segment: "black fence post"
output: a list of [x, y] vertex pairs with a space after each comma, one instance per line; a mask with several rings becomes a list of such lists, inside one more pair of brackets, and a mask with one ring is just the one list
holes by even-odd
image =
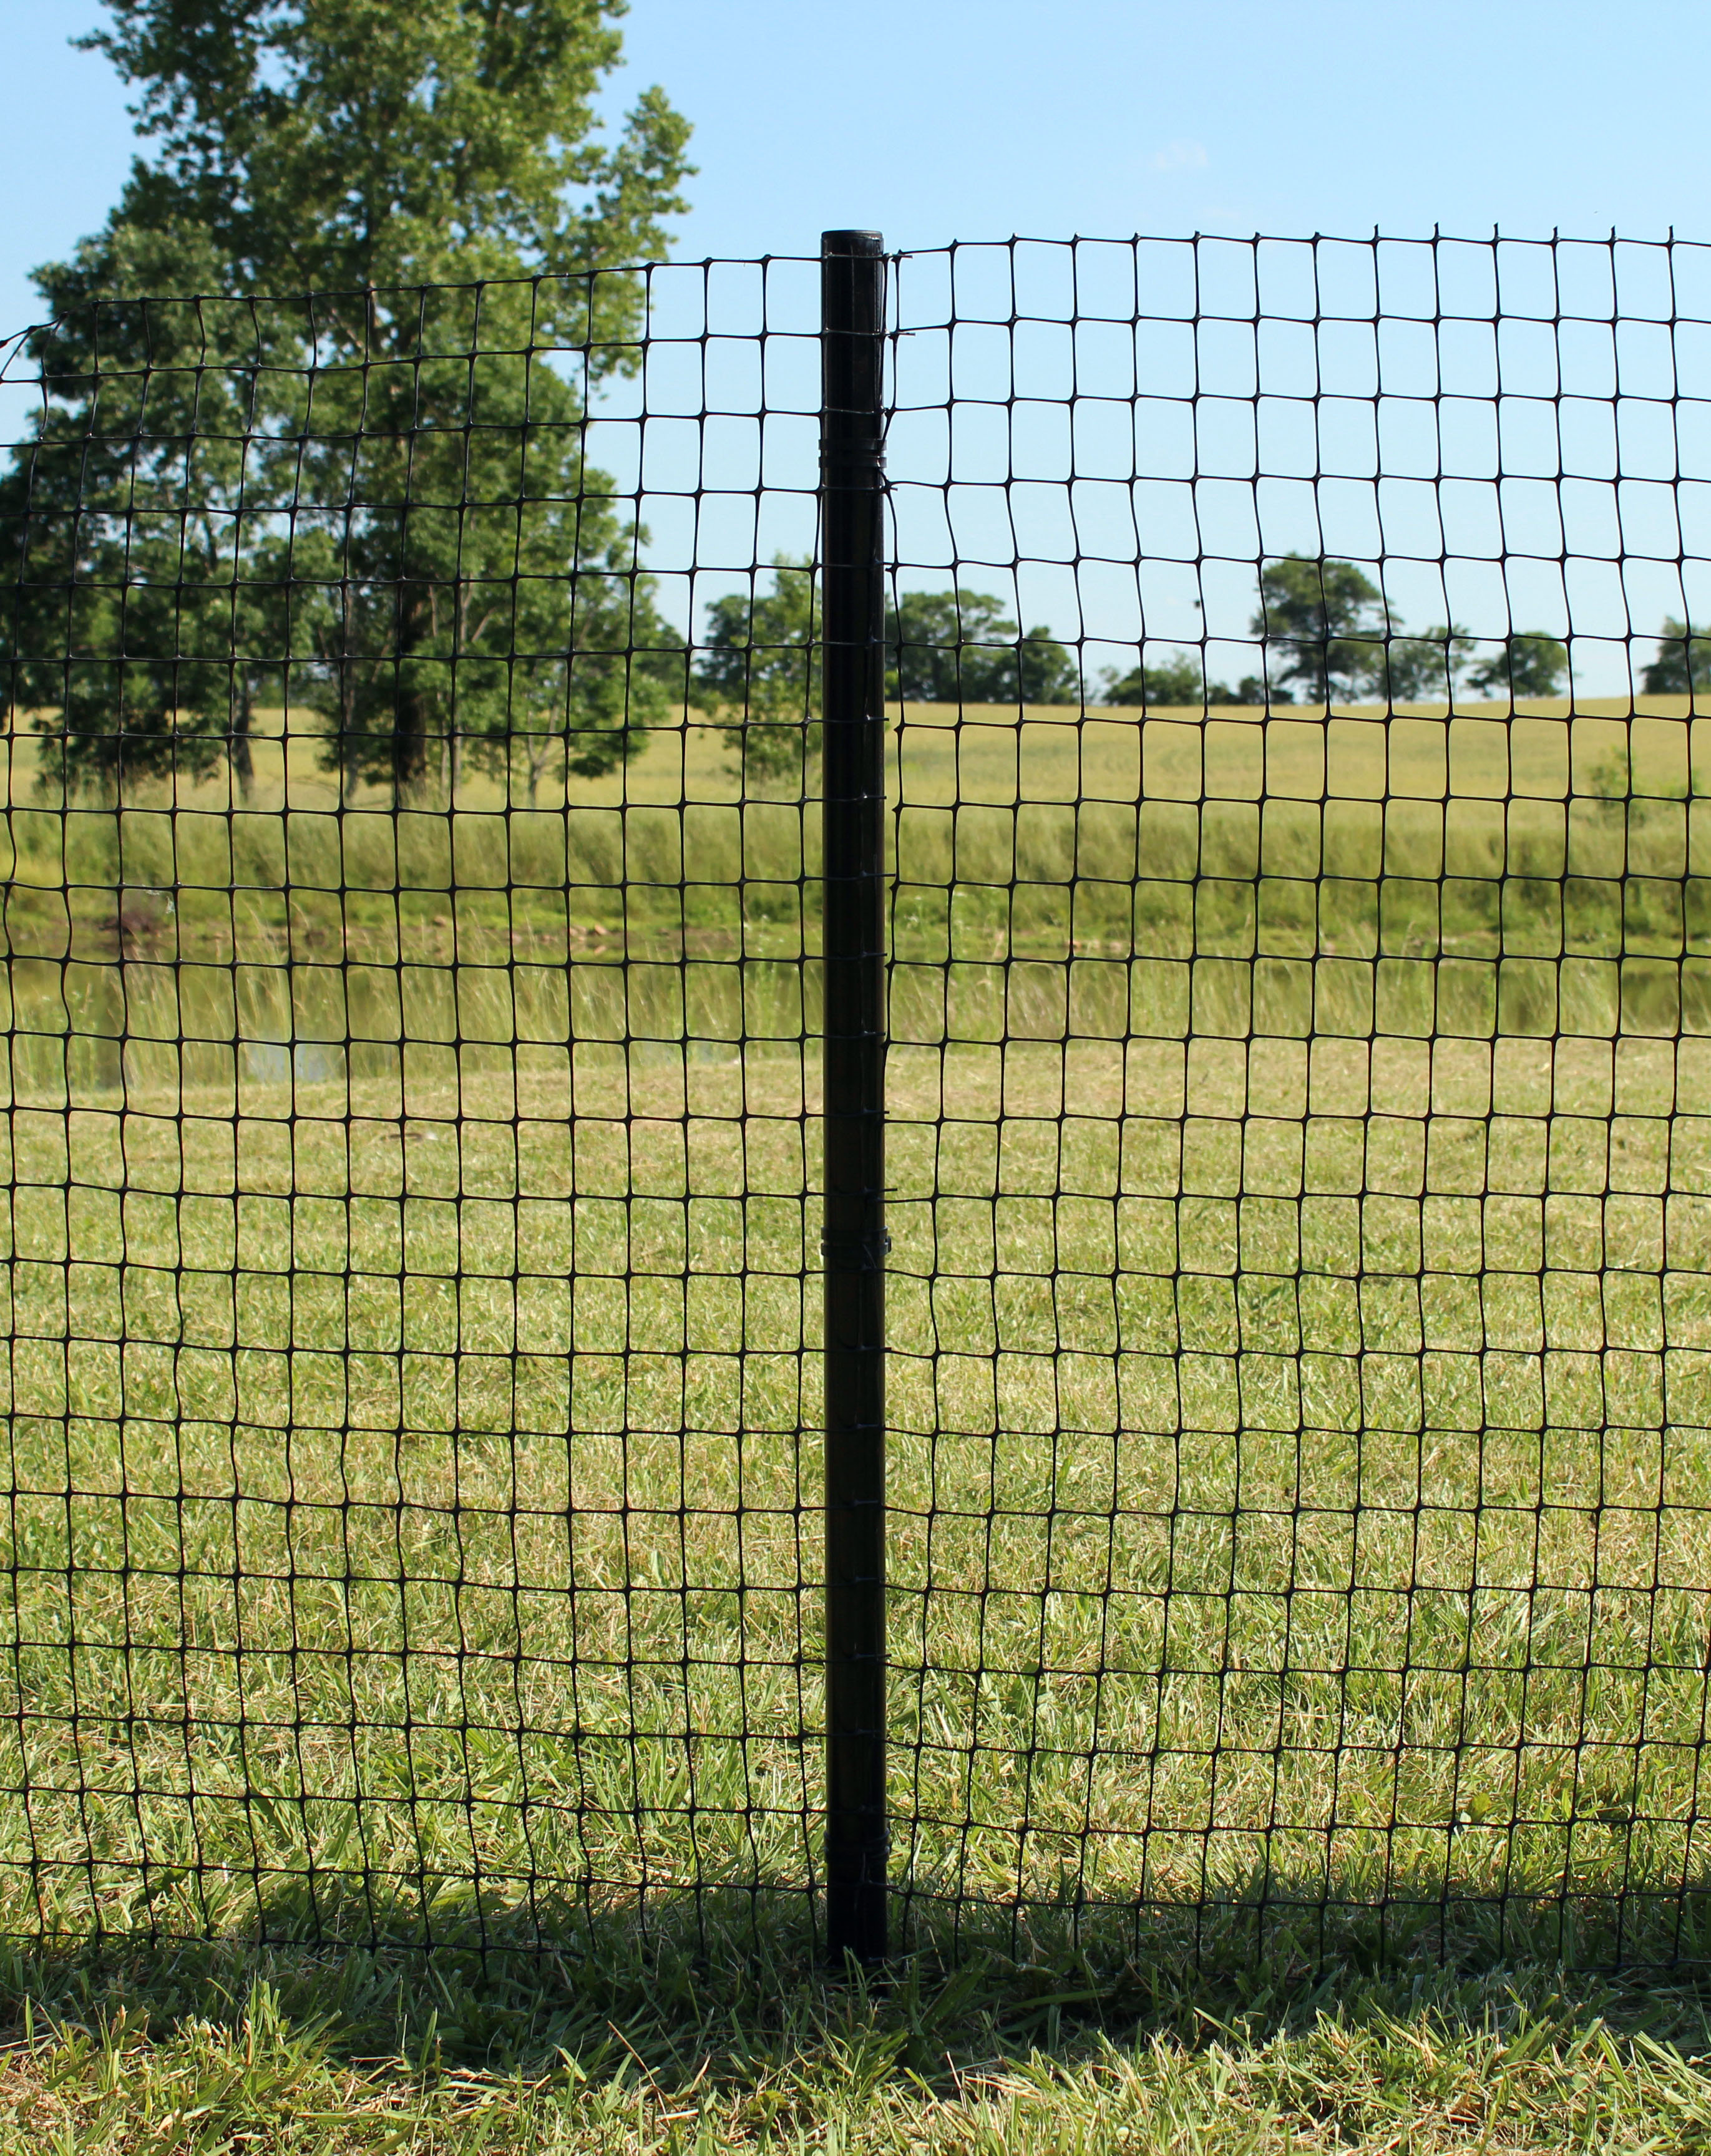
[[886, 1951], [884, 1190], [884, 1070], [886, 1030], [884, 922], [885, 752], [882, 395], [886, 266], [879, 234], [843, 230], [822, 235], [821, 593], [823, 637], [825, 1315], [827, 1944], [833, 1963], [877, 1961]]

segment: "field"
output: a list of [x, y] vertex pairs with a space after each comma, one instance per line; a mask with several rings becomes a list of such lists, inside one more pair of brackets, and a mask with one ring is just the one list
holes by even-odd
[[[452, 814], [338, 806], [306, 742], [263, 745], [249, 803], [203, 789], [65, 813], [14, 767], [7, 912], [12, 1218], [7, 1693], [0, 1727], [0, 1924], [33, 1938], [10, 1982], [87, 2019], [89, 1935], [178, 2035], [148, 2072], [232, 2081], [263, 2123], [313, 2087], [360, 2118], [352, 2051], [520, 2066], [481, 2090], [492, 2133], [594, 2145], [595, 2087], [640, 2145], [691, 2147], [834, 2128], [997, 2148], [1107, 2122], [1135, 2146], [1276, 2147], [1312, 2083], [1325, 2139], [1432, 2087], [1446, 2140], [1493, 2076], [1538, 2092], [1539, 2134], [1606, 2146], [1650, 2115], [1701, 2133], [1698, 2071], [1653, 2060], [1622, 1994], [1504, 1994], [1504, 1964], [1703, 1962], [1703, 1758], [1711, 1578], [1711, 733], [1663, 699], [1648, 706], [1375, 716], [908, 713], [897, 735], [891, 1152], [894, 1865], [916, 1975], [883, 1999], [824, 1989], [805, 1974], [818, 1802], [815, 831], [798, 803], [741, 798], [716, 735], [667, 730], [629, 773], [532, 812], [475, 781]], [[366, 1949], [434, 1942], [509, 1970], [460, 1989], [384, 1977]], [[979, 2101], [892, 2117], [898, 2063]], [[1378, 1970], [1339, 2025], [1314, 2025], [1323, 1969]], [[421, 2133], [457, 2134], [455, 2088], [426, 2077]], [[742, 2030], [754, 2055], [694, 2092], [694, 2067]], [[1252, 2089], [1242, 2141], [1220, 2123], [1236, 2082]], [[301, 2026], [317, 1994], [333, 2021], [311, 2059]], [[1100, 2018], [1159, 2041], [1105, 2054]], [[124, 2030], [103, 2068], [125, 2117]], [[1245, 2024], [1210, 2043], [1195, 1999]], [[356, 1942], [331, 1993], [317, 1949]], [[770, 2022], [763, 1971], [797, 1971]]]

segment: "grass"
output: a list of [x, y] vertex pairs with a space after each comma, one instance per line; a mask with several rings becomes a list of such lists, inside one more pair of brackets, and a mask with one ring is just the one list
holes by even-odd
[[532, 814], [476, 781], [451, 815], [337, 807], [305, 743], [263, 743], [250, 803], [201, 789], [65, 813], [14, 772], [8, 891], [12, 1299], [0, 1922], [22, 1938], [5, 1989], [30, 2009], [0, 2102], [14, 2137], [75, 2145], [763, 2146], [1691, 2146], [1704, 2133], [1698, 1994], [1525, 1972], [1703, 1961], [1703, 1767], [1711, 1606], [1711, 1080], [1699, 721], [1657, 708], [1277, 718], [911, 713], [896, 738], [891, 1168], [893, 1760], [903, 1973], [872, 1995], [815, 1974], [805, 1887], [817, 1861], [817, 1415], [815, 833], [798, 803], [741, 798], [716, 736], [668, 731], [629, 774]]
[[974, 1958], [952, 1973], [913, 1966], [880, 1992], [763, 1954], [725, 1967], [664, 1957], [537, 1979], [532, 1987], [470, 1984], [455, 1967], [434, 1987], [352, 1958], [286, 1970], [203, 1953], [154, 1958], [141, 1987], [116, 1968], [58, 1987], [14, 1966], [39, 2001], [18, 2026], [0, 2076], [0, 2147], [145, 2150], [512, 2150], [748, 2151], [1148, 2152], [1536, 2150], [1688, 2151], [1702, 2148], [1711, 2116], [1705, 2000], [1688, 1986], [1570, 1984], [1547, 1971], [1431, 1972], [1184, 1988], [1174, 1971], [1136, 1969], [1091, 2010], [1079, 1970]]

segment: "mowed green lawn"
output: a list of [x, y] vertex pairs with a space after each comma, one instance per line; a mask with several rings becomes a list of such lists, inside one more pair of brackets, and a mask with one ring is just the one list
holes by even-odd
[[[1073, 2015], [1146, 1969], [1303, 1971], [1379, 1954], [1400, 1965], [1698, 1958], [1711, 1590], [1711, 1017], [1703, 721], [1663, 699], [1630, 726], [1615, 707], [1443, 716], [909, 713], [895, 733], [891, 1325], [893, 1864], [916, 1947], [999, 1952], [1012, 1991]], [[816, 810], [742, 796], [719, 737], [694, 724], [558, 810], [511, 808], [478, 777], [453, 815], [337, 803], [306, 741], [263, 745], [249, 804], [203, 788], [64, 814], [14, 771], [8, 913], [13, 1295], [0, 1922], [27, 1934], [542, 1944], [606, 1968], [636, 1928], [791, 1955], [819, 1856]]]

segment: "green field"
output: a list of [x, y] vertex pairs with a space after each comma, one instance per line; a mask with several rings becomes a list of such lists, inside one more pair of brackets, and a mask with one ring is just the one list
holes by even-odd
[[[1405, 716], [909, 712], [895, 732], [891, 1314], [894, 1863], [915, 1948], [999, 1955], [1012, 2048], [1097, 1997], [1321, 1966], [1700, 1958], [1711, 1565], [1711, 722], [1651, 705]], [[10, 1475], [0, 1773], [0, 1924], [55, 1942], [177, 1937], [545, 1944], [609, 2003], [633, 1953], [806, 1953], [800, 1892], [817, 1866], [817, 811], [741, 794], [717, 735], [691, 723], [564, 808], [508, 808], [488, 783], [396, 819], [359, 795], [342, 815], [310, 742], [263, 742], [248, 803], [204, 789], [67, 812], [39, 800], [20, 743], [9, 815]], [[958, 2056], [974, 2009], [935, 2006]]]

